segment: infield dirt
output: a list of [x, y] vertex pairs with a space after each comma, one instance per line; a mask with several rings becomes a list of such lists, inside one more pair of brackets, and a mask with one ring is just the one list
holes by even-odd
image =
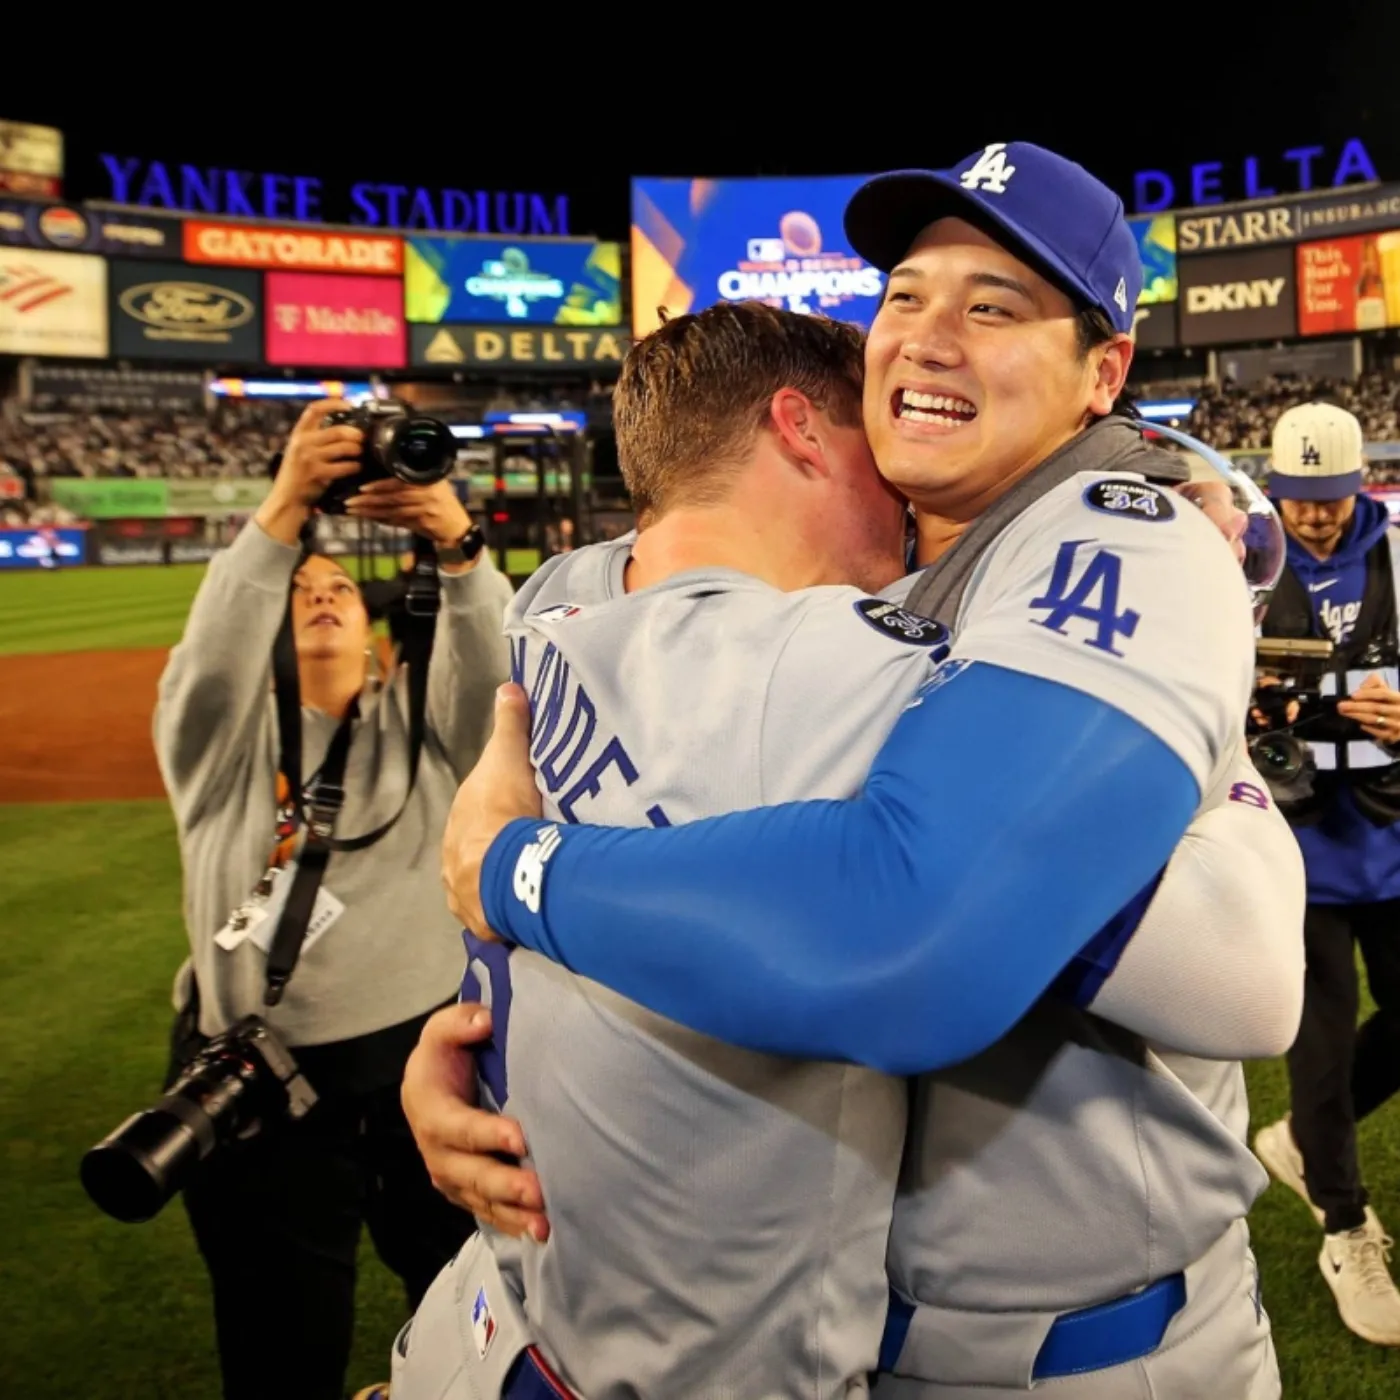
[[0, 802], [97, 801], [160, 797], [164, 795], [150, 734], [157, 682], [169, 652], [163, 648], [0, 656]]

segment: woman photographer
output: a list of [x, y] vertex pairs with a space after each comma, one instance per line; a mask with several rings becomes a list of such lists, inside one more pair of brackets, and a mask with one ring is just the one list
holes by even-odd
[[429, 1013], [454, 999], [463, 959], [458, 925], [448, 911], [439, 879], [439, 846], [449, 806], [489, 734], [494, 691], [508, 673], [501, 626], [510, 586], [495, 569], [449, 483], [411, 487], [393, 478], [365, 483], [347, 503], [347, 513], [412, 531], [438, 546], [441, 588], [417, 777], [404, 812], [381, 839], [362, 850], [331, 853], [299, 959], [278, 1003], [265, 1006], [269, 952], [302, 829], [280, 773], [279, 723], [273, 684], [273, 648], [289, 606], [300, 689], [303, 791], [311, 791], [343, 722], [350, 738], [336, 838], [375, 830], [400, 810], [410, 781], [409, 700], [404, 667], [379, 689], [370, 687], [371, 623], [358, 587], [337, 562], [299, 549], [301, 533], [326, 487], [359, 471], [363, 435], [352, 425], [323, 426], [325, 414], [348, 405], [326, 400], [309, 406], [292, 433], [269, 496], [229, 549], [213, 560], [161, 680], [154, 724], [157, 754], [179, 828], [191, 957], [177, 979], [174, 1072], [208, 1041], [248, 1014], [262, 1016], [288, 1047], [319, 1099], [304, 1119], [271, 1121], [249, 1139], [219, 1147], [196, 1171], [184, 1193], [191, 1224], [212, 1278], [224, 1396], [340, 1400], [352, 1338], [356, 1251], [363, 1222], [385, 1264], [403, 1280], [411, 1306], [473, 1228], [471, 1216], [447, 1205], [430, 1184], [398, 1104], [402, 1068]]

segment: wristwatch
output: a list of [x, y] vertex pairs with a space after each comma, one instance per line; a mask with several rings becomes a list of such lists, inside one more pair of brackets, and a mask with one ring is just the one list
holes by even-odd
[[446, 547], [440, 547], [437, 551], [437, 562], [441, 565], [459, 565], [470, 562], [478, 556], [485, 545], [485, 536], [480, 526], [473, 524], [456, 544]]

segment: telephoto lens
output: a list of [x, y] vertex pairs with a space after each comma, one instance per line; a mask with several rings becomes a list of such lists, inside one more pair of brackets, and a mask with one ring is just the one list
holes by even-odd
[[79, 1177], [91, 1200], [109, 1216], [129, 1224], [152, 1219], [188, 1181], [195, 1166], [218, 1148], [236, 1138], [253, 1136], [274, 1117], [302, 1118], [317, 1098], [286, 1048], [259, 1018], [247, 1017], [223, 1035], [208, 1042], [162, 1098], [153, 1107], [135, 1113], [83, 1156]]

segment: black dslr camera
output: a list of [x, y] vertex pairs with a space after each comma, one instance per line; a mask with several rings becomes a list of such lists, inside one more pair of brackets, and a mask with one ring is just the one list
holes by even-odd
[[343, 514], [345, 502], [368, 482], [394, 477], [410, 485], [433, 485], [449, 476], [458, 452], [457, 442], [446, 425], [435, 418], [411, 412], [400, 403], [371, 400], [357, 408], [331, 412], [322, 419], [323, 428], [344, 424], [360, 429], [364, 437], [359, 473], [333, 481], [317, 504], [324, 513]]
[[[1276, 677], [1280, 683], [1256, 686], [1251, 705], [1263, 717], [1263, 724], [1251, 714], [1248, 748], [1252, 762], [1265, 779], [1282, 814], [1295, 826], [1308, 825], [1320, 819], [1341, 784], [1346, 786], [1362, 814], [1375, 825], [1386, 826], [1400, 820], [1400, 763], [1334, 772], [1319, 772], [1309, 742], [1343, 745], [1368, 738], [1359, 724], [1337, 712], [1340, 695], [1322, 695], [1322, 677], [1336, 667], [1333, 644], [1327, 639], [1268, 639], [1256, 641], [1258, 672]], [[1395, 664], [1395, 649], [1375, 644], [1348, 662], [1349, 669], [1372, 670]], [[1289, 711], [1295, 703], [1298, 711], [1290, 718]]]
[[262, 1019], [250, 1015], [207, 1043], [184, 1068], [178, 1079], [154, 1106], [133, 1115], [83, 1156], [80, 1172], [82, 1184], [95, 1204], [113, 1218], [129, 1223], [150, 1220], [187, 1182], [194, 1166], [231, 1140], [253, 1137], [266, 1123], [281, 1117], [302, 1119], [318, 1099], [288, 1050]]

